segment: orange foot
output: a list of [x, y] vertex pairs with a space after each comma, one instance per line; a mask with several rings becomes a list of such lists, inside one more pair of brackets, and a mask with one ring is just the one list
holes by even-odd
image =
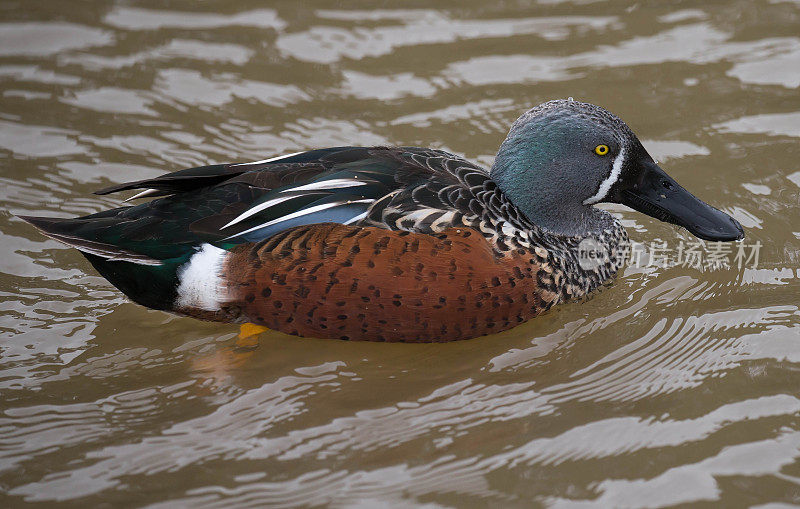
[[217, 379], [222, 379], [231, 375], [231, 370], [240, 367], [252, 356], [259, 345], [258, 337], [260, 333], [270, 329], [249, 323], [242, 324], [242, 326], [233, 346], [226, 346], [208, 355], [202, 355], [192, 361], [193, 368], [206, 373]]
[[239, 334], [235, 343], [235, 348], [238, 350], [252, 350], [258, 347], [258, 338], [259, 334], [271, 330], [266, 327], [250, 323], [246, 323], [241, 325]]

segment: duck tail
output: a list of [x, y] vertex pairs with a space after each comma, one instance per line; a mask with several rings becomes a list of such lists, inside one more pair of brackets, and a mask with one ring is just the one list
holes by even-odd
[[83, 218], [60, 218], [25, 216], [16, 216], [30, 224], [46, 236], [79, 250], [103, 277], [109, 281], [133, 301], [151, 308], [163, 310], [172, 310], [177, 294], [178, 279], [177, 272], [181, 264], [187, 262], [188, 256], [174, 259], [161, 260], [93, 238], [84, 226], [86, 222]]
[[112, 261], [124, 261], [142, 265], [161, 265], [163, 261], [109, 243], [80, 236], [80, 226], [86, 222], [79, 218], [60, 218], [25, 216], [16, 216], [32, 225], [43, 234], [48, 237], [68, 245], [81, 251], [90, 254]]

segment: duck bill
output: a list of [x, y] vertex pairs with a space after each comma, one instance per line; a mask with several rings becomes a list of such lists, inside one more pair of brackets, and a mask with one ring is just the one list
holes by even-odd
[[703, 202], [681, 186], [651, 160], [640, 164], [640, 171], [636, 180], [620, 192], [619, 202], [659, 220], [683, 227], [698, 238], [713, 241], [731, 241], [744, 239], [744, 232], [740, 223], [727, 214]]

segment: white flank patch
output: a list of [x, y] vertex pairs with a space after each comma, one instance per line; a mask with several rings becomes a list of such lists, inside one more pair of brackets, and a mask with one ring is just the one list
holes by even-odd
[[179, 285], [177, 291], [178, 296], [175, 303], [176, 308], [191, 308], [209, 311], [215, 311], [220, 309], [222, 303], [226, 300], [223, 295], [223, 282], [221, 272], [227, 251], [206, 243], [202, 245], [199, 251], [191, 257], [179, 272]]
[[292, 153], [280, 156], [278, 156], [262, 160], [244, 163], [240, 163], [231, 165], [232, 167], [245, 166], [256, 165], [276, 161], [287, 158], [304, 153], [302, 152], [295, 152], [297, 153]]
[[613, 164], [611, 173], [600, 185], [597, 193], [583, 202], [584, 205], [590, 205], [599, 202], [604, 199], [612, 186], [617, 180], [621, 172], [625, 157], [625, 148], [622, 147]]

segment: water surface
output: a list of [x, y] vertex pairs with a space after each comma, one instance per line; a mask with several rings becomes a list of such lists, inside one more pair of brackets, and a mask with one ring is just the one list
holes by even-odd
[[[800, 503], [800, 135], [800, 2], [774, 0], [719, 2], [515, 1], [403, 2], [309, 2], [69, 2], [1, 0], [0, 7], [0, 332], [0, 486], [5, 505], [245, 507], [249, 506], [462, 507], [599, 506], [662, 507], [680, 504], [747, 506]], [[235, 349], [236, 327], [179, 318], [130, 304], [75, 251], [42, 237], [11, 214], [82, 215], [121, 205], [117, 197], [94, 197], [93, 189], [196, 165], [258, 159], [295, 151], [343, 144], [397, 144], [439, 147], [489, 165], [510, 124], [522, 111], [544, 100], [569, 96], [603, 105], [626, 120], [670, 174], [700, 197], [733, 215], [747, 227], [747, 245], [760, 243], [759, 260], [725, 267], [631, 266], [610, 286], [586, 302], [565, 305], [521, 327], [490, 337], [444, 345], [367, 344], [263, 334], [256, 350]], [[620, 207], [610, 207], [641, 244], [694, 242], [688, 233]]]

